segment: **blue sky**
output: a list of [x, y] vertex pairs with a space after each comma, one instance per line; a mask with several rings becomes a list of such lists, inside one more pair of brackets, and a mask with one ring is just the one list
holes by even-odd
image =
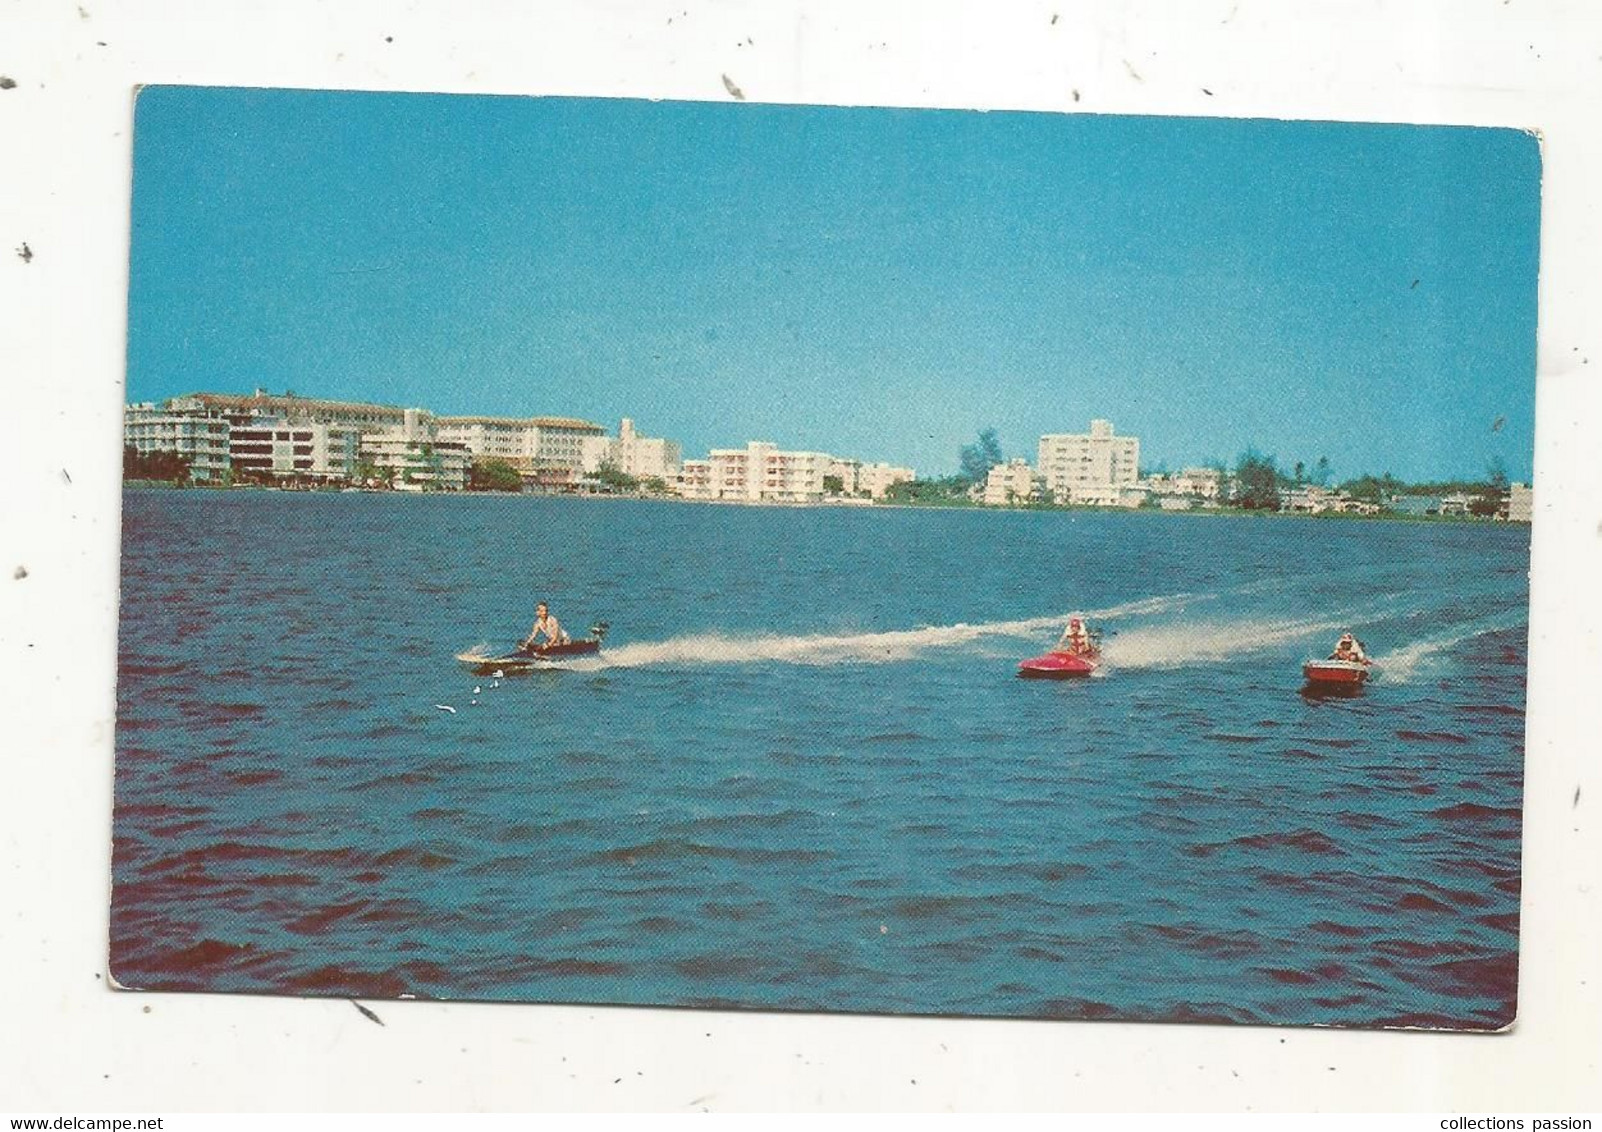
[[1095, 416], [1141, 438], [1143, 462], [1175, 467], [1256, 447], [1289, 465], [1329, 455], [1337, 478], [1388, 470], [1410, 479], [1482, 474], [1493, 457], [1526, 481], [1532, 465], [1539, 168], [1537, 140], [1512, 130], [1009, 113], [155, 87], [142, 91], [136, 114], [128, 399], [149, 401], [196, 390], [282, 392], [420, 406], [444, 413], [565, 414], [679, 439], [688, 457], [755, 438], [946, 473], [981, 427], [997, 428], [1006, 454], [1032, 457], [1041, 432], [1081, 432]]

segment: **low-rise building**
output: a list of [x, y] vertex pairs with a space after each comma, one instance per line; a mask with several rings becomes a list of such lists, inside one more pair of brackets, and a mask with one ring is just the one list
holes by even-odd
[[770, 441], [751, 441], [742, 449], [713, 449], [706, 461], [684, 460], [677, 481], [680, 491], [686, 498], [761, 503], [815, 503], [823, 499], [832, 458], [826, 453], [782, 450]]
[[1506, 516], [1509, 521], [1529, 523], [1533, 521], [1533, 488], [1529, 485], [1521, 483], [1512, 483], [1509, 488]]
[[991, 468], [983, 488], [982, 501], [986, 506], [1013, 506], [1031, 502], [1037, 496], [1035, 469], [1024, 459], [1013, 459]]
[[1178, 493], [1191, 495], [1204, 500], [1216, 501], [1227, 498], [1227, 474], [1220, 469], [1201, 467], [1184, 468], [1174, 479], [1175, 488]]
[[909, 467], [890, 465], [886, 463], [862, 464], [858, 476], [858, 490], [875, 500], [882, 499], [894, 485], [901, 483], [912, 483], [916, 478], [916, 471]]
[[882, 498], [894, 484], [913, 481], [917, 477], [914, 469], [883, 463], [869, 463], [849, 458], [831, 458], [827, 475], [838, 478], [841, 482], [840, 493], [847, 496], [858, 496], [876, 500]]
[[404, 428], [363, 434], [360, 443], [360, 460], [363, 470], [382, 482], [399, 490], [465, 490], [473, 456], [463, 444], [428, 439], [414, 434], [409, 436]]

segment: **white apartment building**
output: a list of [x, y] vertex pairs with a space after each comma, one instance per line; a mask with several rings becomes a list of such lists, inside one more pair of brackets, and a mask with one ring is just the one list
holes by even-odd
[[706, 461], [684, 460], [678, 482], [680, 491], [686, 498], [765, 503], [809, 503], [821, 501], [824, 495], [824, 477], [829, 474], [832, 457], [824, 453], [780, 450], [772, 442], [752, 441], [744, 449], [713, 449]]
[[242, 471], [263, 473], [278, 477], [345, 479], [356, 473], [361, 435], [353, 426], [312, 421], [251, 417], [247, 422], [231, 424], [229, 434], [229, 450], [233, 466]]
[[570, 479], [585, 468], [585, 445], [599, 439], [604, 440], [604, 429], [599, 425], [573, 418], [553, 417], [514, 418], [486, 416], [439, 417], [435, 423], [435, 433], [439, 441], [462, 445], [476, 458], [501, 460], [525, 474], [554, 474], [557, 479]]
[[1089, 434], [1048, 434], [1040, 437], [1037, 468], [1056, 502], [1108, 506], [1120, 505], [1124, 488], [1135, 485], [1139, 471], [1139, 442], [1137, 437], [1115, 435], [1111, 421], [1092, 420]]
[[826, 475], [840, 479], [841, 485], [840, 494], [847, 496], [856, 496], [859, 491], [859, 482], [862, 465], [860, 461], [853, 459], [831, 458]]
[[440, 417], [436, 423], [436, 437], [443, 442], [462, 444], [475, 458], [501, 460], [521, 472], [533, 472], [538, 446], [538, 429], [522, 419], [476, 416]]
[[618, 437], [588, 436], [581, 441], [581, 467], [586, 474], [595, 474], [608, 461], [621, 472], [640, 480], [660, 480], [671, 484], [678, 479], [682, 455], [681, 446], [675, 441], [639, 436], [630, 418], [622, 418]]
[[1530, 523], [1533, 519], [1533, 490], [1531, 486], [1521, 483], [1512, 483], [1509, 488], [1507, 503], [1507, 517], [1509, 521]]
[[464, 445], [437, 441], [409, 434], [403, 428], [384, 432], [363, 433], [360, 442], [360, 461], [374, 470], [379, 478], [402, 490], [462, 490], [466, 488], [472, 456]]
[[708, 500], [717, 498], [712, 489], [711, 481], [712, 469], [711, 460], [684, 460], [681, 465], [680, 472], [677, 482], [679, 492], [685, 499]]
[[909, 467], [893, 466], [885, 463], [862, 464], [858, 478], [858, 490], [864, 492], [874, 499], [882, 499], [890, 487], [898, 483], [911, 482], [916, 479], [915, 470]]
[[226, 478], [230, 468], [230, 426], [227, 421], [203, 411], [197, 406], [185, 406], [175, 400], [159, 406], [151, 402], [130, 404], [125, 407], [124, 444], [144, 454], [160, 451], [174, 452], [189, 459], [191, 480], [202, 483], [217, 482]]
[[848, 496], [866, 496], [872, 499], [881, 499], [893, 484], [915, 480], [915, 471], [910, 468], [894, 466], [884, 463], [867, 463], [854, 459], [831, 458], [827, 474], [841, 479], [841, 493]]
[[1196, 496], [1203, 499], [1216, 501], [1227, 494], [1225, 484], [1225, 472], [1215, 468], [1192, 467], [1183, 469], [1172, 481], [1178, 493]]
[[193, 404], [198, 409], [225, 417], [233, 424], [259, 417], [277, 420], [301, 421], [305, 420], [350, 426], [362, 430], [385, 430], [400, 427], [427, 428], [433, 420], [433, 415], [423, 410], [356, 402], [348, 402], [269, 394], [259, 389], [252, 395], [194, 393], [173, 403]]
[[1024, 459], [1014, 459], [991, 468], [983, 490], [982, 501], [986, 506], [1007, 506], [1026, 503], [1034, 499], [1036, 495], [1035, 469]]

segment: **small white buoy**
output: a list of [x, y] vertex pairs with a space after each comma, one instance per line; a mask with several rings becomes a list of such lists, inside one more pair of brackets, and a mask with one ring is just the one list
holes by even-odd
[[496, 670], [492, 675], [497, 679], [501, 678], [504, 674], [502, 670]]
[[471, 706], [475, 706], [479, 703], [477, 699], [473, 699], [472, 701], [471, 699]]
[[493, 688], [498, 688], [499, 684], [498, 680], [493, 680], [491, 686]]
[[452, 714], [456, 714], [456, 709], [452, 706], [441, 704], [433, 705], [438, 709]]
[[481, 690], [480, 686], [475, 686], [473, 690], [473, 694], [476, 695], [480, 694]]

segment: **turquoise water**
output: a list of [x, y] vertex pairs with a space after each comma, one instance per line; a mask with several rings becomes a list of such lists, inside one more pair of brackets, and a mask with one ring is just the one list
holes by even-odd
[[[111, 970], [124, 985], [162, 989], [1064, 1017], [1497, 1027], [1512, 1019], [1515, 998], [1529, 529], [1505, 526], [1123, 514], [694, 506], [632, 501], [136, 491], [125, 493]], [[614, 626], [601, 660], [497, 682], [465, 673], [451, 658], [470, 646], [515, 641], [542, 598], [575, 634], [596, 618]], [[1109, 632], [1103, 676], [1066, 683], [1016, 680], [1015, 660], [1043, 651], [1076, 608]], [[1304, 696], [1297, 664], [1353, 627], [1379, 660], [1380, 676], [1354, 699]]]

